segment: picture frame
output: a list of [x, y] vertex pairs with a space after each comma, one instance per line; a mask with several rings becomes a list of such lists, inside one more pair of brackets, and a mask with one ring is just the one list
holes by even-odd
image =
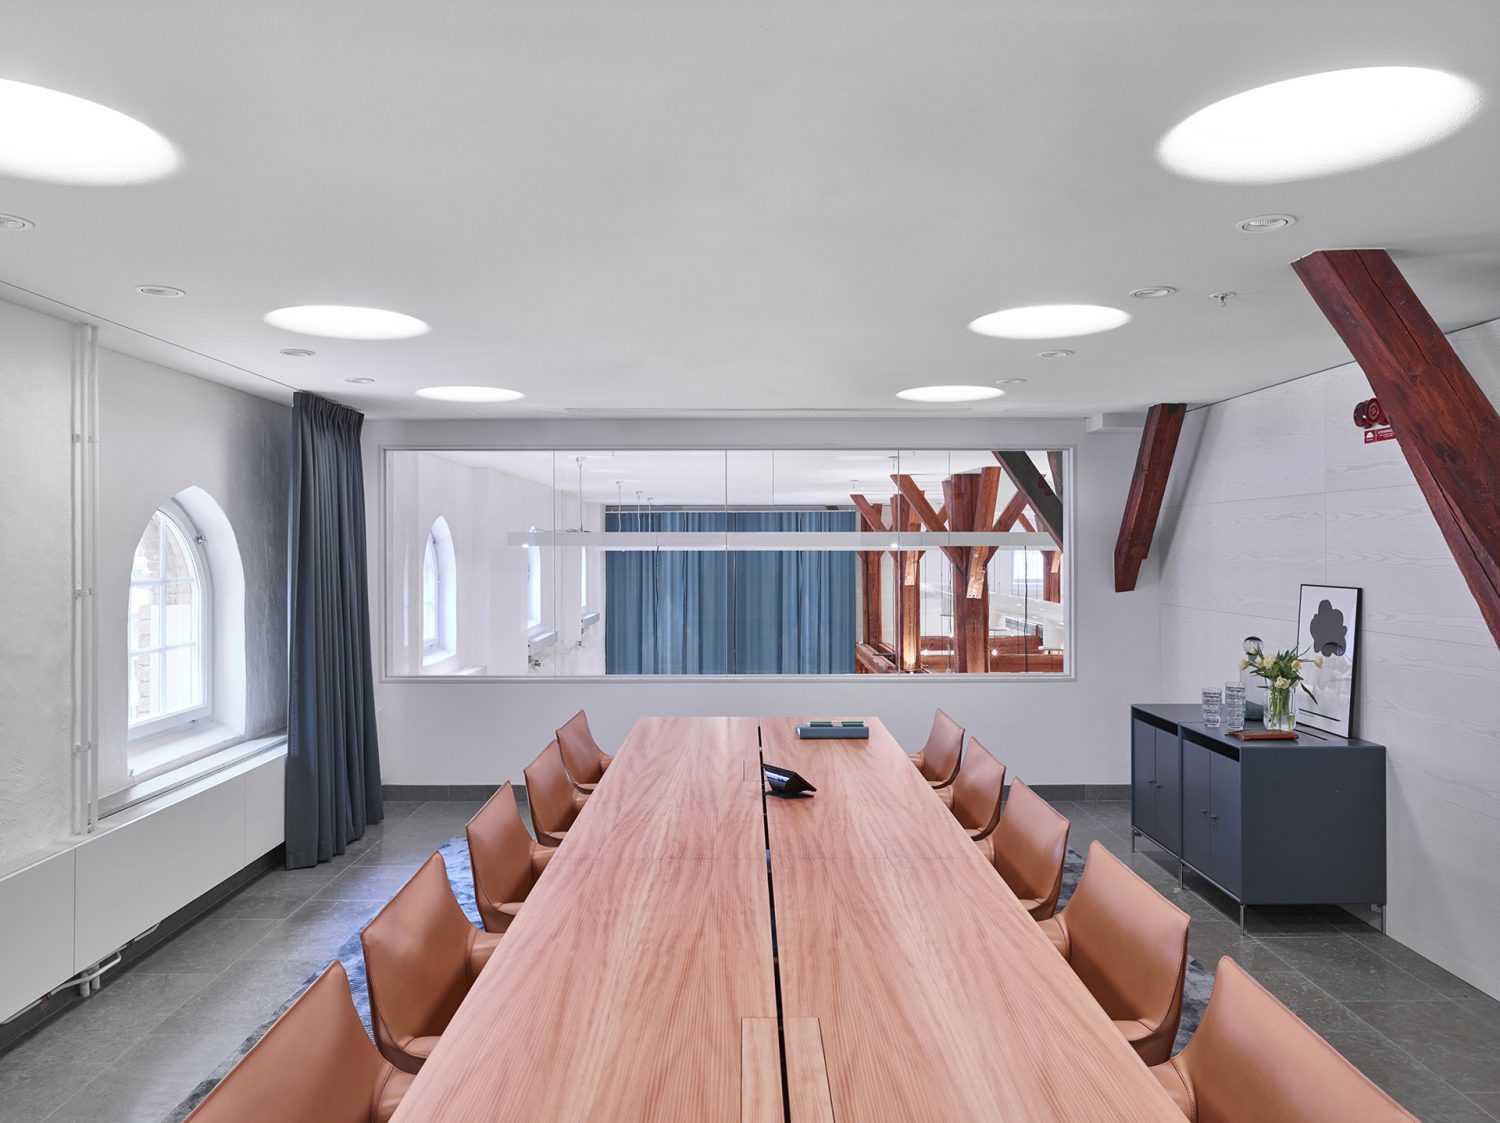
[[1298, 724], [1347, 738], [1353, 736], [1355, 695], [1359, 644], [1361, 587], [1303, 583], [1300, 588], [1297, 639], [1297, 646], [1310, 660], [1321, 656], [1323, 665], [1309, 664], [1305, 666], [1304, 683], [1316, 698], [1298, 695]]

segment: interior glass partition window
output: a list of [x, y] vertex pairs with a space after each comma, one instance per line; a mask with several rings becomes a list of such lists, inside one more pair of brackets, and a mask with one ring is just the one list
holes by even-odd
[[[385, 455], [385, 653], [387, 677], [431, 675], [510, 677], [1066, 673], [1069, 660], [1066, 562], [1067, 454], [1057, 450], [583, 450], [388, 450]], [[450, 657], [424, 660], [423, 636], [432, 636], [431, 526], [440, 511], [450, 532], [455, 605]]]

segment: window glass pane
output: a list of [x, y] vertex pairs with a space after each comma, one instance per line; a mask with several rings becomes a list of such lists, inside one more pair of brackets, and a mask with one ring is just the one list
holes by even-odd
[[196, 707], [202, 701], [198, 689], [200, 678], [197, 672], [198, 650], [196, 646], [169, 648], [162, 656], [161, 709], [162, 714], [169, 714]]
[[392, 674], [453, 673], [453, 663], [422, 658], [434, 634], [445, 644], [443, 566], [433, 578], [426, 532], [440, 510], [482, 529], [463, 541], [465, 581], [459, 593], [463, 673], [499, 676], [849, 673], [852, 657], [864, 673], [969, 673], [1061, 670], [1065, 651], [1064, 560], [1052, 532], [1061, 533], [1066, 455], [1038, 450], [864, 450], [392, 450], [387, 453], [387, 664]]
[[195, 586], [188, 582], [174, 582], [159, 587], [162, 595], [163, 640], [166, 645], [182, 644], [194, 642], [198, 635]]
[[192, 568], [187, 539], [175, 523], [158, 515], [164, 529], [163, 577], [168, 580], [191, 580], [195, 575]]
[[158, 513], [153, 515], [146, 528], [134, 553], [132, 569], [132, 580], [155, 579], [161, 577], [161, 524], [164, 518]]
[[429, 534], [424, 553], [422, 583], [422, 631], [424, 647], [430, 648], [438, 644], [438, 561], [435, 539]]
[[131, 722], [148, 720], [159, 713], [158, 685], [160, 677], [160, 655], [133, 656], [130, 661], [129, 688], [129, 716]]
[[129, 651], [140, 651], [159, 646], [162, 642], [160, 622], [159, 599], [161, 586], [153, 585], [131, 586], [129, 597], [128, 633]]

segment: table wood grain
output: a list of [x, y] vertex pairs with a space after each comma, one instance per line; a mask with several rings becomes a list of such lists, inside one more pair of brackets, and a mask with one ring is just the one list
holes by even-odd
[[754, 719], [646, 719], [638, 722], [399, 1107], [396, 1122], [432, 1121], [739, 1120], [741, 1111], [742, 1019], [776, 1019], [759, 768]]
[[784, 1018], [818, 1020], [834, 1118], [862, 1123], [993, 1120], [1002, 1123], [1181, 1123], [1181, 1115], [1076, 977], [877, 720], [867, 741], [799, 741], [791, 718], [761, 720], [765, 759], [797, 770], [819, 789], [812, 799], [766, 801]]

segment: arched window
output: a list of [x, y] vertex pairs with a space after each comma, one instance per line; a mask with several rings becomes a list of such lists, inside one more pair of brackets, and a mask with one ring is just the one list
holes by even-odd
[[133, 739], [212, 716], [211, 660], [212, 596], [209, 571], [199, 532], [183, 508], [174, 501], [158, 509], [151, 517], [134, 552], [129, 593], [127, 635], [128, 681], [128, 731]]
[[457, 653], [457, 580], [454, 548], [450, 529], [445, 519], [439, 515], [430, 528], [424, 550], [422, 575], [423, 589], [423, 663], [434, 663], [450, 658]]

